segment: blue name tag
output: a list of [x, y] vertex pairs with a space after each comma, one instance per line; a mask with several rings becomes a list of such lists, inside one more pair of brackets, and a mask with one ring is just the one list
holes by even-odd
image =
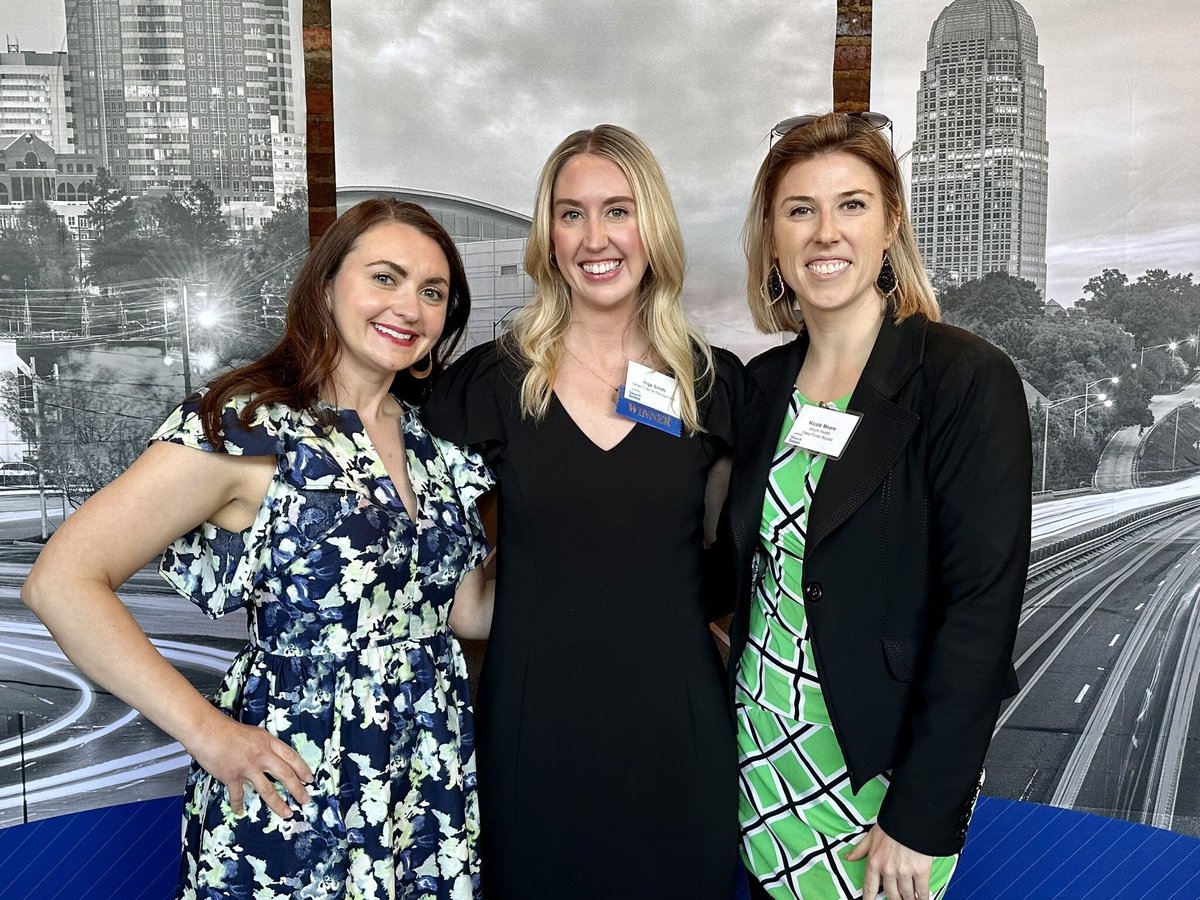
[[630, 400], [625, 395], [623, 384], [619, 389], [616, 411], [618, 415], [649, 426], [677, 437], [681, 435], [681, 419], [643, 404]]

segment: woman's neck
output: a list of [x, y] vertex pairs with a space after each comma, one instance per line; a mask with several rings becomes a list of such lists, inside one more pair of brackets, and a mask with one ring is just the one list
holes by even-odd
[[569, 352], [583, 358], [600, 362], [611, 362], [618, 359], [636, 359], [646, 354], [649, 343], [632, 310], [590, 310], [573, 310], [571, 320], [564, 335], [564, 343]]
[[813, 400], [824, 402], [842, 397], [854, 389], [869, 358], [883, 320], [883, 312], [882, 308], [851, 316], [805, 316], [805, 326], [809, 336], [809, 348], [796, 383], [803, 394]]
[[361, 420], [376, 420], [395, 415], [398, 408], [396, 402], [390, 395], [391, 379], [383, 380], [370, 380], [354, 377], [348, 377], [346, 373], [335, 371], [328, 388], [321, 392], [322, 399], [340, 408], [355, 410]]

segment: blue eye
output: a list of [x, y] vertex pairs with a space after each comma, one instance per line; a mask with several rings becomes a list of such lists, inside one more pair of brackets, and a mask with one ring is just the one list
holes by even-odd
[[561, 218], [566, 221], [575, 221], [583, 217], [580, 212], [576, 210], [567, 210], [562, 213]]
[[619, 207], [609, 209], [609, 215], [614, 218], [619, 219], [623, 219], [628, 217], [630, 213], [627, 209]]
[[372, 275], [373, 280], [382, 285], [391, 285], [396, 282], [391, 274], [384, 272], [377, 272]]

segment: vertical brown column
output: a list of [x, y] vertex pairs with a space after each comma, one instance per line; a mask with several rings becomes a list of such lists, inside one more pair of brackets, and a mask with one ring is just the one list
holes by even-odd
[[303, 0], [303, 41], [306, 107], [307, 161], [307, 175], [309, 199], [309, 235], [312, 247], [337, 217], [335, 165], [331, 12], [330, 0]]
[[872, 27], [872, 0], [838, 0], [833, 75], [834, 110], [841, 112], [865, 111], [870, 108], [871, 51]]

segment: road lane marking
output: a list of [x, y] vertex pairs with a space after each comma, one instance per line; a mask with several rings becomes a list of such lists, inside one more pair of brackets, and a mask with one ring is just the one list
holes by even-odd
[[1090, 688], [1090, 684], [1085, 684], [1077, 696], [1074, 701], [1075, 704], [1079, 704]]
[[1115, 644], [1121, 637], [1120, 633], [1116, 633], [1113, 637], [1108, 646], [1111, 647], [1115, 645]]

